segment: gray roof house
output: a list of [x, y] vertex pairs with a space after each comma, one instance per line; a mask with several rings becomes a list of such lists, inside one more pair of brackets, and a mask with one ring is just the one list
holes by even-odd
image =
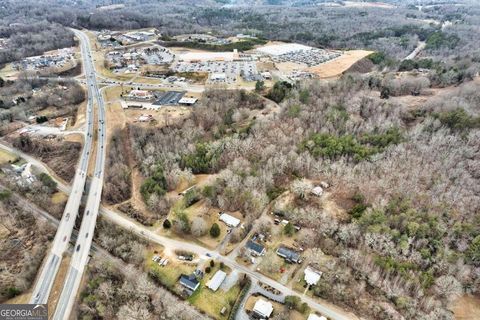
[[251, 240], [250, 240], [246, 243], [246, 247], [252, 254], [260, 256], [265, 254], [265, 250], [266, 251], [264, 246], [258, 243]]
[[198, 288], [200, 284], [195, 275], [193, 274], [188, 275], [182, 274], [180, 277], [180, 284], [185, 287], [193, 291], [194, 291]]
[[300, 263], [302, 262], [300, 254], [293, 250], [286, 247], [281, 246], [277, 249], [276, 254], [284, 258], [287, 262], [296, 263]]

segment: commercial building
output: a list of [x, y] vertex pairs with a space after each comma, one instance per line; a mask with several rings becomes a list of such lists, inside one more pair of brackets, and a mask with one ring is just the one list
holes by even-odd
[[191, 106], [195, 104], [196, 103], [198, 99], [197, 98], [189, 97], [182, 97], [178, 102], [178, 104], [183, 105]]
[[207, 287], [213, 291], [217, 291], [221, 284], [222, 284], [226, 277], [226, 273], [220, 270], [218, 270], [215, 274], [210, 280], [207, 284]]

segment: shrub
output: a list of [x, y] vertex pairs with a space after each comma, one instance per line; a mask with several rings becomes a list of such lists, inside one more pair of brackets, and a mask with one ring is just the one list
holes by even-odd
[[210, 232], [210, 236], [214, 238], [218, 237], [220, 234], [220, 228], [218, 224], [216, 223], [214, 223], [211, 228], [209, 234]]
[[171, 222], [167, 219], [165, 219], [163, 223], [163, 228], [168, 229], [172, 228], [171, 227]]

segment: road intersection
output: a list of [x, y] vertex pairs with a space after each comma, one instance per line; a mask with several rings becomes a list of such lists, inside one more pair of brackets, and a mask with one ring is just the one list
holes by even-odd
[[237, 262], [234, 255], [228, 256], [221, 255], [218, 251], [213, 251], [196, 244], [164, 237], [145, 227], [107, 208], [100, 206], [106, 150], [105, 145], [105, 109], [103, 97], [98, 87], [96, 70], [92, 60], [89, 40], [84, 32], [73, 30], [80, 41], [88, 91], [86, 143], [81, 156], [80, 165], [71, 188], [59, 182], [59, 189], [70, 194], [68, 201], [49, 254], [35, 286], [32, 296], [31, 303], [46, 303], [63, 255], [67, 248], [73, 230], [85, 183], [92, 144], [94, 118], [93, 114], [94, 97], [98, 108], [98, 135], [95, 168], [91, 182], [85, 210], [70, 264], [59, 301], [53, 319], [67, 319], [72, 309], [77, 295], [92, 243], [97, 216], [100, 212], [103, 217], [149, 241], [159, 244], [171, 250], [181, 249], [193, 252], [203, 259], [213, 258], [236, 270], [246, 274], [256, 281], [262, 282], [278, 290], [284, 295], [291, 295], [298, 296], [313, 309], [332, 319], [338, 320], [357, 319], [355, 316], [331, 305], [311, 298], [283, 285], [268, 277]]

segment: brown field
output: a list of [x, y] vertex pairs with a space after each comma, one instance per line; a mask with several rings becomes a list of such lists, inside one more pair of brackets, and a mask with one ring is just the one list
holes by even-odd
[[454, 314], [454, 318], [457, 320], [469, 320], [480, 319], [480, 297], [476, 296], [468, 295], [464, 295], [455, 301], [453, 307], [452, 305], [452, 310]]
[[358, 61], [366, 57], [372, 53], [372, 51], [362, 50], [352, 50], [350, 51], [346, 51], [343, 55], [338, 58], [332, 60], [317, 66], [312, 67], [307, 69], [307, 71], [317, 74], [321, 78], [325, 79], [329, 78], [333, 78], [341, 75], [342, 74]]

